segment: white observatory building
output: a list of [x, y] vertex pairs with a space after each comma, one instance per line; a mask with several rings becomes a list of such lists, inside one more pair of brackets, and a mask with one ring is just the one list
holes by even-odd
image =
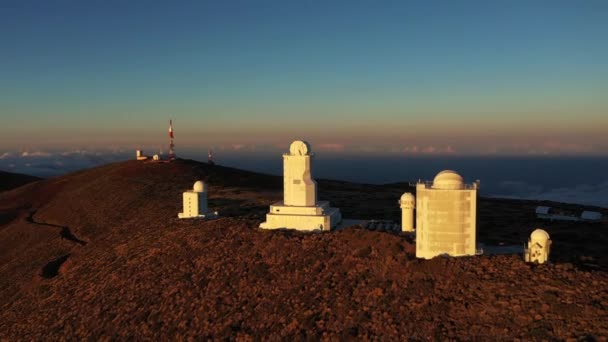
[[205, 183], [199, 180], [195, 182], [192, 190], [189, 190], [183, 193], [183, 212], [178, 214], [178, 218], [182, 219], [189, 218], [213, 218], [217, 217], [217, 212], [209, 213], [207, 205], [207, 187]]
[[524, 260], [527, 262], [535, 262], [541, 264], [547, 262], [549, 257], [550, 249], [552, 242], [547, 232], [541, 229], [535, 229], [531, 234], [527, 245], [524, 251]]
[[414, 232], [414, 217], [415, 201], [415, 196], [409, 192], [403, 194], [400, 199], [399, 203], [402, 210], [402, 221], [401, 228], [403, 232]]
[[432, 182], [418, 182], [416, 186], [416, 254], [418, 258], [429, 259], [439, 255], [446, 254], [452, 256], [476, 255], [476, 218], [478, 181], [471, 184], [465, 184], [462, 177], [454, 171], [450, 170], [439, 172]]
[[140, 161], [147, 160], [148, 158], [148, 157], [144, 155], [142, 150], [136, 150], [136, 160]]
[[330, 207], [329, 202], [325, 201], [317, 201], [317, 185], [311, 174], [311, 161], [313, 154], [308, 143], [303, 141], [295, 141], [291, 144], [289, 153], [283, 155], [284, 171], [284, 200], [270, 206], [270, 211], [266, 217], [266, 222], [261, 223], [260, 228], [267, 229], [273, 229], [286, 228], [300, 230], [320, 230], [329, 231], [341, 221], [341, 214], [339, 209]]

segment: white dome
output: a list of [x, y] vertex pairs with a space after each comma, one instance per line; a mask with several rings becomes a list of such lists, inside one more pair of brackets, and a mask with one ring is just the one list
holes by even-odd
[[308, 155], [311, 151], [310, 145], [309, 143], [304, 141], [296, 140], [290, 145], [290, 154], [293, 155]]
[[403, 194], [400, 199], [402, 201], [400, 202], [411, 201], [415, 201], [415, 196], [411, 193], [407, 192]]
[[549, 234], [545, 231], [541, 229], [536, 229], [531, 233], [530, 237], [530, 241], [533, 243], [538, 243], [542, 246], [546, 246], [546, 242], [550, 239]]
[[437, 174], [437, 175], [434, 179], [433, 184], [433, 188], [447, 190], [464, 189], [464, 183], [463, 179], [457, 172], [450, 170], [444, 170]]
[[203, 192], [204, 190], [204, 184], [201, 180], [195, 182], [193, 187], [193, 191], [198, 192]]

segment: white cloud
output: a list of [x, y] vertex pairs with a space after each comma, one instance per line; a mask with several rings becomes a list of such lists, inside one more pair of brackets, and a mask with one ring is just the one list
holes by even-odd
[[314, 148], [319, 150], [322, 151], [338, 152], [342, 152], [344, 151], [346, 147], [344, 144], [336, 143], [321, 143], [314, 147]]
[[43, 151], [26, 151], [18, 153], [6, 152], [0, 155], [0, 169], [12, 169], [10, 171], [43, 177], [47, 177], [59, 175], [108, 163], [116, 161], [130, 159], [131, 153], [119, 153], [115, 151], [98, 151], [93, 153], [83, 150], [70, 150], [68, 151], [53, 152]]
[[21, 157], [25, 157], [29, 158], [36, 157], [48, 157], [52, 155], [51, 153], [42, 151], [37, 151], [31, 152], [25, 151], [21, 153]]
[[407, 154], [452, 154], [457, 152], [451, 145], [443, 146], [432, 146], [420, 147], [416, 145], [407, 146], [402, 149], [403, 152]]

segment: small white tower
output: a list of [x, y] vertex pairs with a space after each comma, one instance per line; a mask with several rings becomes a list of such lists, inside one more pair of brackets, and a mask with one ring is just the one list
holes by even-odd
[[207, 202], [207, 187], [201, 180], [195, 182], [192, 190], [189, 190], [183, 193], [183, 213], [178, 213], [178, 218], [212, 218], [217, 216], [217, 212], [213, 213], [208, 213]]
[[401, 227], [403, 232], [414, 232], [414, 218], [415, 200], [415, 196], [411, 193], [403, 193], [399, 202], [402, 210], [402, 223]]
[[535, 229], [531, 234], [527, 245], [524, 252], [524, 258], [526, 262], [535, 262], [541, 264], [547, 262], [550, 253], [550, 249], [552, 242], [547, 232], [541, 229]]

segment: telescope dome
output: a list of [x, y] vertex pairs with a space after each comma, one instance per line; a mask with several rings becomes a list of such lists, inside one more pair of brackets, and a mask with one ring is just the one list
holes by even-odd
[[531, 233], [530, 238], [530, 242], [533, 243], [538, 243], [542, 246], [546, 246], [547, 241], [550, 239], [549, 234], [544, 230], [540, 229], [536, 229]]
[[462, 177], [456, 172], [452, 170], [444, 170], [437, 174], [437, 175], [434, 179], [433, 184], [433, 188], [437, 189], [450, 190], [456, 190], [464, 188], [464, 182]]
[[204, 184], [201, 180], [195, 182], [193, 187], [193, 191], [198, 192], [203, 192], [204, 190]]
[[300, 156], [308, 155], [311, 151], [310, 145], [308, 142], [304, 141], [296, 140], [290, 145], [290, 154], [293, 155], [302, 155]]
[[415, 196], [411, 193], [407, 192], [403, 194], [400, 199], [402, 201], [400, 202], [413, 201], [411, 202], [415, 201]]

